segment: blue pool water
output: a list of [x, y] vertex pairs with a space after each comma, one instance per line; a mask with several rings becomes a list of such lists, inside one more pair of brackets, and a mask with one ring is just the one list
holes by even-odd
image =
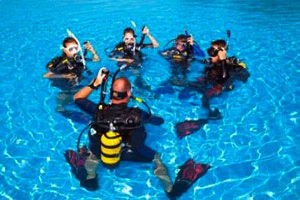
[[[190, 157], [198, 162], [209, 163], [212, 167], [207, 174], [198, 180], [180, 199], [235, 199], [239, 200], [284, 199], [300, 199], [300, 128], [299, 52], [300, 2], [279, 0], [247, 1], [181, 1], [177, 0], [167, 1], [158, 0], [145, 2], [96, 0], [90, 1], [76, 0], [54, 1], [49, 0], [41, 1], [16, 1], [0, 0], [0, 36], [1, 68], [0, 107], [1, 129], [0, 147], [2, 154], [0, 162], [0, 199], [167, 199], [162, 188], [152, 172], [152, 165], [123, 162], [116, 171], [110, 171], [102, 167], [98, 168], [100, 188], [97, 192], [89, 192], [81, 188], [78, 182], [70, 172], [70, 166], [64, 161], [63, 152], [67, 149], [75, 149], [78, 135], [87, 124], [75, 122], [62, 116], [56, 112], [58, 89], [41, 76], [46, 72], [45, 65], [53, 57], [60, 54], [59, 47], [68, 27], [74, 32], [80, 41], [89, 40], [100, 54], [101, 63], [88, 63], [89, 68], [96, 73], [100, 67], [105, 66], [114, 72], [116, 68], [115, 64], [107, 58], [103, 50], [114, 45], [121, 40], [122, 30], [134, 21], [138, 29], [146, 24], [160, 44], [159, 50], [172, 38], [187, 29], [204, 49], [208, 48], [212, 39], [226, 38], [226, 30], [232, 30], [229, 55], [236, 55], [246, 63], [252, 76], [246, 84], [237, 83], [235, 89], [213, 100], [211, 106], [220, 108], [224, 119], [210, 122], [197, 132], [181, 140], [177, 138], [174, 127], [177, 122], [187, 119], [194, 119], [205, 116], [205, 112], [198, 103], [200, 96], [184, 101], [176, 99], [181, 88], [174, 87], [175, 93], [156, 96], [146, 91], [135, 89], [136, 95], [142, 97], [151, 107], [153, 112], [164, 117], [165, 123], [160, 127], [147, 125], [148, 135], [147, 144], [161, 153], [174, 181], [177, 167]], [[148, 55], [142, 71], [144, 80], [154, 89], [169, 78], [170, 72], [168, 63], [157, 54], [157, 50], [150, 49], [143, 51]], [[198, 77], [204, 68], [200, 63], [195, 63], [190, 67], [189, 78]], [[85, 134], [81, 143], [87, 143], [87, 138]], [[128, 71], [128, 76], [133, 80], [135, 76]], [[70, 109], [79, 111], [74, 105], [70, 105]], [[83, 85], [94, 77], [87, 77]], [[96, 94], [92, 97], [97, 100]]]

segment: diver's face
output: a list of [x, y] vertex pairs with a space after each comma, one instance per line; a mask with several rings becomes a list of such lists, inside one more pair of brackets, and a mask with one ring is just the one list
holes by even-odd
[[180, 51], [181, 52], [185, 51], [187, 43], [186, 45], [186, 41], [182, 41], [178, 40], [180, 41], [176, 41], [176, 49]]
[[123, 36], [123, 40], [126, 46], [133, 45], [135, 41], [134, 35], [131, 33], [125, 33], [124, 38]]
[[217, 49], [219, 49], [217, 45], [212, 45], [210, 49], [214, 51], [211, 51], [214, 53], [209, 53], [210, 57], [212, 63], [218, 63], [220, 59], [219, 60], [218, 52], [219, 50]]
[[75, 42], [69, 42], [64, 45], [67, 46], [63, 48], [64, 53], [65, 53], [68, 58], [74, 58], [77, 54], [79, 50], [78, 44]]

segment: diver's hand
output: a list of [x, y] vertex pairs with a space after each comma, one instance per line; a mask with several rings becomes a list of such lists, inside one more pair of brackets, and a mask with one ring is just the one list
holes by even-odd
[[120, 62], [127, 62], [125, 63], [129, 64], [134, 62], [134, 59], [124, 58], [109, 58], [112, 60]]
[[84, 44], [84, 48], [89, 51], [93, 54], [95, 54], [96, 53], [93, 47], [90, 43], [91, 42], [87, 42]]
[[100, 59], [95, 50], [89, 41], [88, 41], [84, 43], [84, 48], [86, 51], [90, 51], [92, 53], [93, 57], [93, 59], [92, 60], [96, 62], [100, 60]]
[[225, 60], [227, 58], [227, 54], [226, 49], [222, 47], [220, 50], [219, 52], [218, 50], [218, 56], [220, 60]]
[[150, 35], [150, 31], [146, 25], [142, 31], [142, 34]]
[[192, 47], [194, 44], [194, 40], [192, 35], [191, 33], [187, 39], [187, 43], [189, 43]]
[[84, 43], [84, 48], [87, 50], [92, 50], [93, 48], [89, 41], [88, 41]]
[[97, 76], [93, 84], [96, 88], [97, 87], [102, 84], [103, 80], [105, 79], [108, 74], [108, 70], [104, 67], [102, 67], [99, 71]]

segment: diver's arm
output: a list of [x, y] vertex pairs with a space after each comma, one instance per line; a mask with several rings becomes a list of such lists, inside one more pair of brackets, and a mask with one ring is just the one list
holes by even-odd
[[43, 75], [44, 78], [61, 78], [72, 79], [76, 77], [76, 75], [74, 74], [56, 74], [50, 71]]
[[97, 104], [88, 99], [81, 99], [79, 98], [74, 101], [77, 106], [83, 111], [91, 115], [92, 117], [97, 108]]
[[147, 34], [147, 35], [151, 42], [153, 46], [153, 48], [158, 48], [159, 46], [159, 45], [155, 38], [149, 34]]
[[[149, 123], [153, 125], [157, 125], [158, 126], [164, 123], [164, 119], [163, 118], [158, 116], [153, 116], [152, 114], [152, 116]], [[142, 121], [148, 121], [150, 116], [149, 117], [149, 113], [143, 110], [141, 110]]]
[[187, 41], [190, 46], [192, 52], [191, 53], [196, 56], [203, 57], [205, 57], [205, 54], [198, 44], [194, 42], [194, 39], [192, 35], [190, 35], [190, 36], [187, 40]]
[[143, 34], [146, 34], [147, 36], [151, 42], [153, 48], [157, 48], [159, 45], [155, 38], [150, 34], [150, 30], [146, 27], [143, 29]]
[[159, 54], [163, 56], [167, 56], [169, 54], [169, 50], [165, 50], [167, 51], [159, 51]]
[[126, 58], [115, 58], [113, 57], [109, 59], [119, 62], [123, 62], [130, 63], [134, 62], [134, 59]]
[[159, 53], [160, 55], [165, 57], [170, 55], [170, 54], [176, 50], [174, 47], [170, 47], [172, 48], [164, 49], [164, 51], [159, 51]]
[[102, 84], [103, 80], [106, 76], [106, 74], [102, 73], [102, 69], [104, 68], [101, 68], [98, 73], [98, 75], [89, 85], [84, 87], [76, 93], [73, 97], [74, 100], [79, 99], [84, 99], [88, 98], [88, 97], [92, 92], [95, 88], [96, 89]]
[[205, 53], [203, 51], [200, 47], [200, 46], [196, 44], [192, 44], [194, 45], [191, 45], [192, 51], [195, 56], [204, 57], [205, 57]]
[[87, 51], [91, 52], [93, 56], [92, 61], [97, 62], [100, 60], [100, 59], [92, 45], [88, 42], [87, 41], [84, 45], [84, 47]]
[[88, 98], [88, 96], [92, 93], [93, 89], [91, 86], [91, 85], [95, 85], [93, 83], [89, 85], [84, 87], [76, 93], [73, 97], [74, 100], [79, 99], [84, 99]]

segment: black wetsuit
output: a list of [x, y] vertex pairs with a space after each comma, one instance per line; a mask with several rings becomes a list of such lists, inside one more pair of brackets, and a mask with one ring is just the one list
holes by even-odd
[[[149, 48], [154, 46], [151, 44], [146, 44], [138, 45], [137, 43], [134, 50], [134, 45], [126, 46], [124, 42], [121, 42], [110, 52], [109, 57], [112, 58], [112, 57], [130, 59], [134, 59], [134, 62], [129, 65], [132, 67], [141, 67], [142, 62], [144, 58], [144, 56], [142, 52], [140, 50], [144, 48]], [[126, 62], [118, 62], [118, 66], [120, 66], [124, 64], [126, 64]]]
[[246, 82], [250, 75], [248, 71], [244, 66], [240, 65], [236, 57], [230, 57], [224, 60], [217, 64], [209, 63], [207, 65], [204, 69], [204, 76], [197, 81], [189, 82], [186, 90], [182, 91], [180, 96], [183, 97], [188, 95], [184, 93], [191, 90], [195, 90], [203, 94], [202, 101], [202, 106], [210, 110], [209, 99], [214, 96], [220, 94], [224, 90], [232, 90], [233, 86], [233, 82], [236, 80], [242, 81], [244, 83]]
[[174, 62], [185, 62], [192, 61], [194, 56], [192, 50], [187, 48], [187, 49], [181, 52], [176, 47], [172, 47], [162, 52], [167, 52], [167, 55], [163, 57], [165, 57], [168, 60], [173, 63]]
[[[164, 50], [166, 51], [160, 52], [160, 53], [164, 58], [170, 62], [171, 66], [170, 65], [171, 72], [171, 76], [169, 80], [169, 82], [173, 85], [182, 86], [186, 84], [187, 74], [187, 70], [190, 64], [194, 59], [194, 56], [192, 51], [191, 48], [186, 48], [183, 52], [179, 51], [176, 47], [172, 47], [171, 48]], [[167, 55], [162, 55], [163, 52], [167, 52]]]
[[83, 63], [81, 62], [79, 62], [72, 58], [69, 58], [65, 56], [54, 57], [47, 65], [46, 68], [47, 68], [52, 72], [56, 74], [75, 74], [78, 76], [80, 76], [84, 70], [85, 69]]
[[65, 56], [60, 56], [52, 59], [46, 66], [47, 69], [51, 72], [55, 74], [72, 74], [74, 75], [74, 79], [59, 78], [52, 79], [52, 86], [59, 87], [62, 91], [66, 91], [72, 89], [82, 78], [82, 73], [84, 72], [85, 68], [82, 62], [79, 62], [72, 58], [69, 58]]
[[223, 86], [227, 86], [231, 84], [235, 79], [238, 80], [242, 81], [244, 83], [246, 82], [250, 75], [246, 68], [240, 65], [236, 57], [230, 57], [225, 60], [223, 60], [219, 63], [215, 64], [210, 64], [204, 68], [204, 80], [213, 85], [217, 85], [219, 84]]
[[[146, 135], [147, 135], [144, 126], [138, 126], [131, 130], [124, 129], [120, 128], [122, 132], [122, 141], [124, 145], [122, 148], [121, 160], [133, 161], [140, 162], [151, 162], [153, 159], [156, 152], [150, 148], [145, 145]], [[122, 104], [117, 104], [107, 105], [108, 109], [101, 112], [105, 119], [109, 119], [112, 115], [116, 118], [121, 117], [126, 119], [126, 116], [131, 117], [130, 114], [135, 113], [136, 117], [138, 117], [142, 121], [146, 121], [149, 117], [148, 113], [138, 108], [128, 108], [126, 103]], [[100, 135], [108, 131], [108, 127], [103, 127], [99, 126], [98, 130], [96, 135], [89, 134], [90, 144], [90, 148], [94, 155], [95, 154], [98, 158], [101, 154], [100, 149], [101, 145], [100, 140]], [[95, 118], [98, 105], [91, 101], [87, 99], [78, 99], [74, 101], [82, 110], [94, 116], [94, 120]], [[164, 121], [161, 117], [153, 117], [149, 123], [156, 125], [161, 125]]]

